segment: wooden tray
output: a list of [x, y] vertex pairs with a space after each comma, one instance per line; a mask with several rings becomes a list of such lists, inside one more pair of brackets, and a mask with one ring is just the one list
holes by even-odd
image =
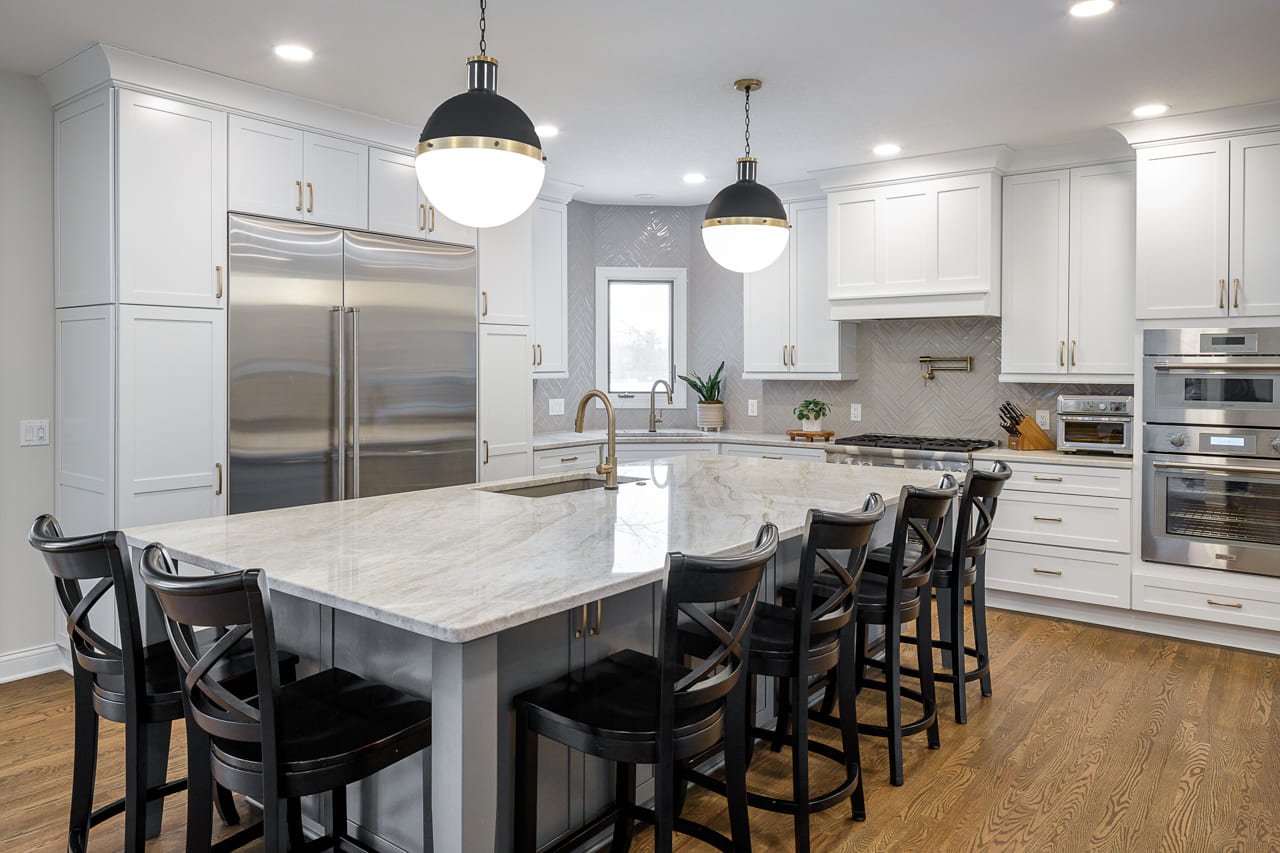
[[826, 430], [820, 431], [788, 430], [787, 435], [791, 441], [804, 441], [810, 443], [816, 441], [829, 442], [834, 439], [834, 432]]

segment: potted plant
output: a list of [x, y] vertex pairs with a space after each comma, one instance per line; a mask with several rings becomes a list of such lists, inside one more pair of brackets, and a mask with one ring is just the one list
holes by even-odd
[[721, 377], [725, 365], [723, 360], [718, 368], [706, 379], [691, 371], [691, 375], [679, 375], [679, 379], [685, 382], [699, 397], [697, 405], [697, 425], [700, 429], [720, 431], [724, 425], [724, 407], [721, 398]]
[[793, 410], [797, 420], [802, 421], [802, 430], [810, 432], [822, 432], [822, 418], [829, 414], [830, 408], [825, 402], [815, 399], [806, 399]]

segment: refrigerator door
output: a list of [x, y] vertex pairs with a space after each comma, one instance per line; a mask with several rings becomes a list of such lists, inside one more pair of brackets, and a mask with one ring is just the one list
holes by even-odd
[[342, 328], [343, 246], [342, 230], [231, 214], [229, 218], [228, 298], [229, 512], [238, 513], [336, 500], [342, 497], [337, 447], [341, 391], [339, 373]]
[[476, 382], [475, 249], [372, 234], [345, 232], [345, 294], [349, 392], [354, 404], [349, 416], [348, 437], [353, 453], [348, 473], [347, 496], [360, 497], [476, 482]]

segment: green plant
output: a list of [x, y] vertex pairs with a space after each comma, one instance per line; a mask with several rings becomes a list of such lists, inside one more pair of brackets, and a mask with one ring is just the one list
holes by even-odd
[[799, 421], [812, 420], [820, 420], [830, 412], [830, 407], [825, 402], [815, 399], [806, 399], [793, 410], [795, 416]]
[[721, 378], [725, 363], [722, 361], [717, 369], [711, 375], [704, 379], [695, 372], [691, 372], [691, 375], [679, 375], [678, 378], [686, 383], [699, 397], [699, 402], [706, 403], [719, 402], [721, 393]]

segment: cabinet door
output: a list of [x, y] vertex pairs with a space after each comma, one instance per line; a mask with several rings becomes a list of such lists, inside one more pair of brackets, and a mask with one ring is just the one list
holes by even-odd
[[305, 220], [353, 228], [364, 229], [368, 227], [368, 146], [308, 132], [303, 133], [303, 166], [305, 197]]
[[793, 371], [811, 373], [836, 373], [840, 371], [840, 324], [829, 319], [829, 301], [827, 291], [827, 204], [825, 200], [792, 204], [788, 210], [792, 229], [790, 241], [791, 343], [791, 367]]
[[567, 350], [567, 212], [565, 205], [539, 200], [533, 206], [533, 328], [536, 357], [533, 373], [535, 377], [568, 377]]
[[234, 115], [229, 117], [228, 164], [228, 206], [231, 210], [290, 219], [302, 219], [304, 207], [303, 176], [303, 131], [285, 126]]
[[226, 428], [226, 312], [203, 309], [159, 308], [126, 305], [119, 308], [118, 436], [117, 525], [124, 527], [208, 517], [223, 514]]
[[478, 239], [479, 323], [494, 324], [528, 326], [532, 322], [533, 282], [532, 264], [534, 207], [505, 225], [485, 229]]
[[1067, 308], [1069, 261], [1071, 175], [1068, 170], [1005, 177], [1003, 190], [1002, 287], [1002, 373], [1058, 374], [1066, 372]]
[[1280, 133], [1267, 133], [1231, 140], [1231, 225], [1230, 296], [1231, 314], [1245, 316], [1280, 315], [1280, 168]]
[[795, 235], [794, 230], [787, 246], [773, 263], [761, 270], [743, 275], [744, 296], [743, 302], [744, 357], [743, 368], [745, 373], [784, 373], [790, 370], [790, 346], [792, 342], [790, 321], [791, 301], [791, 256], [795, 249]]
[[420, 206], [418, 184], [413, 158], [408, 155], [371, 147], [369, 155], [368, 204], [369, 230], [379, 232], [411, 237], [423, 237], [425, 233], [425, 207]]
[[451, 243], [475, 247], [477, 243], [477, 228], [462, 225], [444, 216], [432, 205], [419, 188], [419, 202], [423, 226], [423, 236], [433, 241]]
[[115, 518], [115, 395], [116, 307], [110, 304], [57, 310], [55, 348], [55, 419], [53, 427], [56, 487], [54, 511], [67, 535], [76, 536], [118, 528]]
[[105, 90], [90, 94], [59, 108], [54, 114], [54, 223], [55, 299], [57, 308], [104, 304], [114, 301], [112, 273], [114, 268], [113, 145], [111, 94]]
[[1071, 252], [1068, 365], [1070, 373], [1132, 375], [1134, 371], [1134, 333], [1135, 329], [1134, 276], [1135, 167], [1130, 163], [1072, 169], [1071, 174]]
[[479, 429], [480, 449], [479, 480], [483, 482], [530, 475], [532, 466], [532, 353], [529, 327], [482, 325], [479, 332]]
[[828, 199], [829, 259], [830, 276], [828, 299], [850, 299], [874, 296], [879, 280], [876, 249], [877, 207], [877, 190], [852, 190], [830, 194]]
[[119, 301], [129, 303], [212, 308], [221, 307], [226, 248], [226, 113], [130, 91], [118, 92], [117, 147], [117, 181]]
[[1136, 270], [1138, 318], [1218, 317], [1227, 315], [1229, 192], [1229, 141], [1211, 140], [1139, 150], [1137, 157]]

